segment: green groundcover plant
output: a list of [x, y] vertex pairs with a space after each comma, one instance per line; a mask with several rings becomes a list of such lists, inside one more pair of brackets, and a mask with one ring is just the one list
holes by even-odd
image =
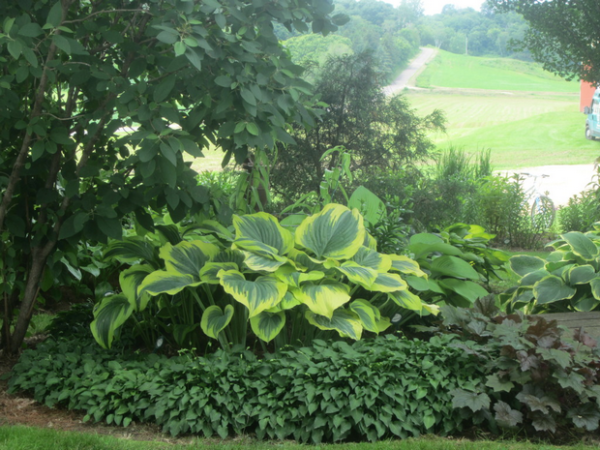
[[394, 437], [404, 438], [430, 432], [443, 435], [458, 433], [467, 421], [453, 412], [451, 391], [458, 389], [470, 391], [483, 383], [481, 367], [473, 356], [449, 345], [452, 336], [435, 337], [428, 342], [389, 335], [352, 343], [315, 340], [311, 346], [284, 350], [260, 359], [248, 351], [238, 353], [222, 351], [203, 357], [195, 357], [189, 352], [170, 358], [156, 354], [128, 353], [121, 349], [104, 350], [91, 339], [79, 335], [58, 339], [50, 338], [33, 350], [26, 350], [15, 367], [9, 384], [11, 392], [22, 391], [30, 392], [36, 400], [49, 406], [59, 405], [86, 412], [85, 420], [127, 426], [133, 421], [154, 422], [173, 435], [190, 433], [224, 438], [234, 434], [252, 434], [261, 439], [295, 439], [302, 442], [379, 440]]

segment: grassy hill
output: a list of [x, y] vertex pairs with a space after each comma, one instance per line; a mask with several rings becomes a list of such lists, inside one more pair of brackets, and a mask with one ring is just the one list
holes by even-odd
[[[452, 145], [470, 153], [488, 148], [492, 149], [492, 163], [496, 169], [508, 169], [547, 165], [574, 164], [592, 164], [600, 155], [600, 142], [586, 140], [584, 136], [585, 116], [579, 112], [579, 86], [577, 82], [567, 82], [543, 71], [535, 64], [506, 59], [480, 58], [441, 52], [418, 79], [417, 85], [429, 84], [444, 88], [405, 91], [411, 105], [421, 114], [427, 114], [436, 108], [444, 111], [448, 120], [447, 133], [436, 133], [431, 136], [440, 148]], [[472, 89], [486, 89], [480, 92]]]
[[538, 64], [505, 58], [493, 58], [473, 57], [466, 55], [459, 55], [440, 50], [437, 56], [428, 66], [417, 80], [417, 87], [438, 87], [500, 90], [574, 93], [579, 91], [579, 83], [575, 81], [568, 82], [543, 70]]

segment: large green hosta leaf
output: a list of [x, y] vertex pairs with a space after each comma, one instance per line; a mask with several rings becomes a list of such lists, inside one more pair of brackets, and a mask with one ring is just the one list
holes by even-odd
[[386, 317], [382, 317], [379, 309], [366, 300], [362, 299], [357, 299], [350, 304], [350, 310], [356, 314], [360, 320], [364, 329], [377, 333], [384, 331], [391, 325], [390, 319]]
[[363, 245], [359, 249], [356, 254], [352, 257], [352, 261], [363, 267], [368, 267], [378, 272], [385, 273], [389, 271], [392, 266], [392, 262], [391, 255], [387, 255], [379, 253], [378, 252]]
[[355, 209], [351, 211], [347, 207], [337, 204], [327, 204], [320, 213], [307, 217], [296, 230], [296, 243], [309, 250], [315, 254], [317, 258], [348, 259], [352, 258], [363, 244], [366, 232], [364, 227], [362, 215]]
[[222, 270], [232, 270], [239, 271], [240, 267], [236, 263], [230, 262], [207, 262], [204, 266], [200, 271], [200, 279], [204, 282], [210, 284], [220, 284], [220, 280], [217, 274]]
[[418, 277], [422, 277], [426, 278], [427, 274], [421, 270], [419, 265], [416, 261], [403, 255], [387, 255], [391, 260], [392, 270], [395, 270], [407, 275], [413, 275]]
[[588, 261], [592, 260], [598, 256], [599, 250], [595, 243], [589, 238], [583, 234], [579, 232], [569, 232], [560, 236], [571, 246], [572, 251], [578, 256]]
[[269, 342], [279, 334], [285, 325], [286, 321], [286, 317], [284, 312], [277, 312], [273, 313], [265, 311], [251, 318], [250, 321], [251, 328], [257, 337], [265, 342]]
[[199, 277], [194, 277], [188, 274], [183, 274], [173, 271], [155, 271], [147, 276], [143, 281], [139, 288], [139, 293], [149, 292], [152, 295], [157, 295], [163, 293], [174, 295], [178, 293], [187, 287], [194, 287], [203, 284]]
[[529, 273], [537, 271], [544, 268], [546, 263], [543, 259], [533, 256], [525, 255], [518, 255], [510, 258], [510, 265], [512, 270], [516, 273], [521, 276], [525, 276]]
[[341, 337], [349, 337], [355, 340], [359, 340], [361, 336], [363, 327], [358, 317], [353, 313], [344, 309], [337, 309], [330, 319], [314, 313], [311, 311], [306, 311], [305, 316], [309, 323], [322, 330], [334, 330], [338, 332]]
[[294, 244], [293, 235], [286, 229], [281, 226], [275, 217], [269, 214], [260, 211], [259, 213], [241, 216], [233, 215], [233, 223], [236, 233], [236, 239], [247, 239], [263, 243], [270, 247], [276, 249], [276, 253], [280, 255], [285, 255], [293, 248]]
[[199, 274], [204, 264], [219, 253], [220, 249], [216, 245], [196, 240], [197, 241], [183, 241], [174, 246], [168, 243], [160, 249], [160, 256], [165, 262], [167, 271], [184, 275], [189, 275], [193, 277], [195, 281], [199, 281]]
[[158, 258], [158, 253], [156, 247], [149, 242], [144, 238], [136, 236], [128, 237], [120, 241], [114, 241], [109, 244], [105, 253], [104, 251], [104, 258], [115, 259], [123, 263], [134, 263], [141, 260], [144, 263], [150, 264], [156, 269], [160, 268], [160, 262]]
[[403, 290], [395, 292], [388, 293], [389, 298], [391, 298], [395, 303], [404, 308], [409, 310], [416, 311], [422, 311], [424, 304], [422, 300], [416, 295], [407, 290]]
[[442, 256], [433, 260], [430, 267], [432, 272], [436, 272], [443, 275], [460, 278], [464, 278], [479, 281], [479, 275], [471, 265], [464, 260], [451, 256], [447, 256]]
[[375, 280], [372, 284], [363, 286], [370, 291], [380, 292], [384, 292], [388, 293], [408, 289], [408, 285], [398, 274], [388, 273], [378, 273]]
[[226, 292], [233, 296], [235, 300], [241, 303], [249, 309], [249, 319], [268, 309], [272, 308], [280, 303], [284, 296], [287, 290], [287, 284], [281, 282], [276, 278], [272, 276], [260, 276], [255, 281], [245, 280], [243, 273], [233, 270], [219, 272], [218, 276]]
[[328, 318], [332, 317], [335, 310], [349, 301], [351, 297], [347, 286], [341, 283], [331, 280], [327, 280], [320, 284], [316, 284], [309, 282], [302, 285], [300, 289], [293, 291], [295, 296], [299, 301], [307, 306], [314, 313]]
[[466, 299], [473, 303], [478, 299], [483, 297], [489, 294], [486, 289], [474, 282], [465, 280], [461, 280], [452, 278], [446, 278], [438, 281], [441, 286], [447, 289], [455, 292]]
[[145, 310], [151, 297], [147, 292], [141, 292], [140, 287], [144, 280], [154, 269], [149, 265], [135, 265], [121, 272], [119, 276], [119, 280], [121, 289], [128, 300], [135, 308], [139, 312]]
[[568, 280], [570, 285], [586, 284], [598, 276], [594, 269], [591, 265], [583, 265], [579, 266], [575, 266], [570, 269], [568, 273]]
[[95, 339], [102, 347], [106, 349], [111, 347], [114, 337], [115, 331], [130, 317], [134, 310], [134, 306], [124, 294], [117, 294], [103, 299], [101, 303], [94, 308], [94, 319], [89, 326]]
[[225, 310], [223, 310], [218, 306], [214, 305], [209, 307], [202, 313], [201, 324], [201, 328], [206, 335], [215, 339], [218, 339], [219, 334], [232, 320], [234, 313], [234, 309], [232, 305], [225, 306]]
[[301, 283], [308, 281], [317, 281], [323, 279], [325, 275], [322, 271], [298, 272], [293, 266], [287, 265], [278, 269], [275, 273], [276, 277], [290, 286], [298, 288], [300, 287]]
[[577, 291], [564, 283], [562, 279], [555, 276], [551, 275], [544, 278], [536, 283], [533, 288], [533, 293], [539, 305], [555, 302], [560, 300], [569, 299], [573, 297]]
[[357, 263], [353, 261], [346, 261], [339, 267], [334, 268], [343, 274], [347, 277], [349, 281], [356, 284], [360, 284], [365, 286], [369, 286], [376, 282], [378, 272], [371, 268], [361, 266]]

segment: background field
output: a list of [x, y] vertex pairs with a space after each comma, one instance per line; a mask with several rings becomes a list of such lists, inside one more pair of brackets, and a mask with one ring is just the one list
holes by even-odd
[[[534, 64], [505, 59], [479, 58], [440, 52], [417, 80], [417, 85], [424, 84], [422, 79], [444, 88], [420, 89], [404, 91], [411, 105], [421, 114], [426, 114], [437, 108], [444, 111], [448, 120], [446, 133], [435, 133], [430, 136], [440, 148], [452, 145], [469, 153], [473, 153], [489, 147], [492, 151], [492, 162], [495, 169], [512, 169], [538, 166], [571, 164], [592, 164], [600, 155], [600, 142], [588, 141], [584, 138], [585, 117], [579, 110], [579, 85], [575, 82], [568, 83], [544, 72]], [[498, 90], [500, 84], [511, 86], [511, 90]]]

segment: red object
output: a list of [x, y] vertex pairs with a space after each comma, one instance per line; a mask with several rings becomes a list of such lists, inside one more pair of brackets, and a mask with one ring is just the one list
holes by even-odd
[[596, 86], [588, 82], [582, 80], [580, 84], [581, 85], [580, 90], [580, 112], [583, 112], [585, 106], [591, 106], [593, 96], [596, 89]]

